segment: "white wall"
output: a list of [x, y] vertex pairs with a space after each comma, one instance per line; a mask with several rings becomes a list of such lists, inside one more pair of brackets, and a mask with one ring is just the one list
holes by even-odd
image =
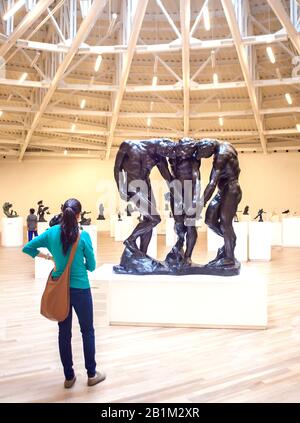
[[[94, 212], [91, 218], [96, 219], [98, 211], [97, 207], [100, 201], [104, 203], [107, 215], [109, 211], [109, 203], [112, 203], [111, 210], [112, 212], [119, 208], [119, 200], [113, 177], [113, 160], [108, 161], [71, 159], [63, 159], [55, 161], [51, 160], [34, 161], [25, 160], [21, 163], [0, 161], [0, 206], [6, 201], [12, 202], [15, 208], [21, 215], [26, 216], [30, 207], [36, 207], [37, 201], [43, 199], [45, 204], [49, 206], [52, 214], [59, 212], [60, 204], [70, 197], [76, 197], [81, 201], [84, 209]], [[259, 154], [248, 154], [240, 155], [241, 176], [240, 181], [243, 192], [243, 198], [240, 208], [241, 210], [247, 203], [254, 214], [261, 207], [270, 212], [276, 209], [279, 211], [288, 208], [300, 211], [300, 153], [278, 153], [266, 156]], [[207, 183], [211, 164], [211, 160], [203, 160], [201, 172], [203, 185]], [[155, 170], [152, 175], [153, 179], [159, 181], [160, 187], [160, 198], [167, 190], [166, 185], [162, 182], [159, 172]]]

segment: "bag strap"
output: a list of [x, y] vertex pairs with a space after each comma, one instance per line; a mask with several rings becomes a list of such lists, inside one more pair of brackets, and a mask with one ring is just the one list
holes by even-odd
[[76, 240], [72, 246], [69, 258], [67, 263], [66, 268], [71, 266], [72, 263], [76, 252], [80, 237], [80, 234], [78, 234], [78, 236]]

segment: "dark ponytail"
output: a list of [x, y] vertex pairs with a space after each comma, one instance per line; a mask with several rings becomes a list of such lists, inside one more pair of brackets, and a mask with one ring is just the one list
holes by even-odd
[[64, 204], [62, 209], [63, 215], [62, 213], [61, 228], [61, 240], [63, 247], [63, 251], [64, 255], [66, 255], [70, 246], [75, 242], [78, 236], [79, 230], [77, 218], [76, 216], [80, 213], [82, 209], [81, 204], [77, 199], [68, 199]]

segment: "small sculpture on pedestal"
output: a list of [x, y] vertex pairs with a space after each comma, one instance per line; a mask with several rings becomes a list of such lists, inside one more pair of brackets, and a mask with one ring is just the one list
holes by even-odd
[[62, 212], [63, 208], [63, 204], [61, 204], [61, 213], [60, 213], [56, 215], [51, 219], [49, 223], [49, 227], [51, 227], [57, 225], [61, 223], [63, 213]]
[[38, 218], [38, 222], [47, 222], [44, 216], [46, 215], [44, 214], [50, 214], [49, 209], [49, 207], [43, 205], [43, 200], [39, 200], [37, 204], [38, 204], [38, 208], [37, 212]]
[[126, 211], [127, 216], [130, 217], [131, 217], [131, 216], [134, 211], [134, 209], [131, 204], [128, 204], [125, 211]]
[[234, 222], [237, 223], [239, 222], [239, 219], [237, 213], [236, 213], [234, 217]]
[[118, 214], [118, 221], [122, 221], [121, 213], [119, 211]]
[[16, 211], [10, 209], [13, 207], [13, 204], [9, 203], [10, 202], [5, 202], [3, 205], [3, 211], [6, 217], [10, 218], [14, 218], [19, 217], [19, 216]]
[[258, 219], [259, 218], [258, 222], [264, 222], [263, 218], [263, 214], [267, 213], [262, 209], [259, 209], [258, 213], [254, 220]]
[[247, 206], [244, 208], [243, 215], [248, 216], [249, 214], [249, 206]]
[[170, 192], [168, 192], [164, 194], [165, 204], [165, 211], [169, 211], [170, 207]]
[[80, 213], [81, 219], [79, 223], [81, 226], [84, 225], [90, 225], [91, 223], [91, 218], [85, 218], [86, 213], [87, 214], [90, 214], [91, 212], [84, 211]]
[[97, 218], [97, 220], [105, 220], [104, 213], [104, 207], [102, 203], [99, 206], [99, 214]]

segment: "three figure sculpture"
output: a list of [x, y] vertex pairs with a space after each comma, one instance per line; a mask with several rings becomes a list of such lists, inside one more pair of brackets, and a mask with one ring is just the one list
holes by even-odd
[[[129, 140], [122, 143], [116, 157], [114, 169], [114, 175], [121, 198], [125, 201], [132, 201], [137, 209], [143, 217], [134, 229], [130, 236], [124, 241], [125, 249], [122, 255], [120, 265], [114, 267], [115, 273], [150, 274], [206, 274], [230, 276], [238, 274], [240, 270], [240, 264], [235, 258], [234, 253], [236, 238], [232, 223], [242, 197], [242, 193], [238, 180], [240, 172], [237, 150], [229, 143], [208, 139], [197, 141], [189, 138], [185, 138], [176, 143], [168, 139], [155, 139], [136, 141]], [[167, 184], [170, 194], [170, 204], [175, 223], [174, 227], [177, 237], [176, 243], [163, 262], [155, 260], [147, 255], [147, 250], [151, 239], [153, 228], [160, 223], [161, 219], [157, 210], [150, 179], [150, 172], [156, 166]], [[218, 250], [216, 258], [212, 261], [205, 265], [194, 264], [191, 259], [197, 238], [196, 219], [200, 217], [202, 208], [207, 205], [205, 221], [209, 228], [224, 239], [224, 246]], [[201, 199], [200, 195], [200, 167], [202, 158], [208, 158], [213, 156], [213, 163], [209, 182]], [[140, 239], [139, 248], [136, 242]], [[211, 200], [216, 188], [217, 192]]]

